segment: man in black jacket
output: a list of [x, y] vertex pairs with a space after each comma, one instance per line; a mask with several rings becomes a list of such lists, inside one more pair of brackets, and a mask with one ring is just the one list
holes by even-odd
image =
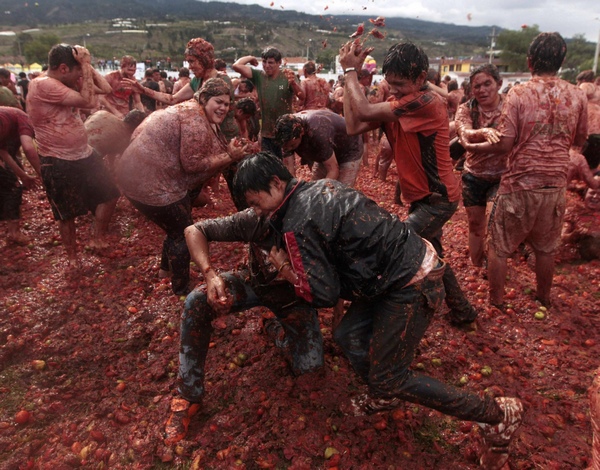
[[[486, 469], [500, 469], [508, 458], [508, 445], [522, 418], [522, 403], [516, 398], [481, 398], [409, 369], [418, 345], [436, 311], [444, 300], [443, 274], [445, 266], [430, 243], [419, 236], [405, 224], [359, 192], [336, 181], [327, 179], [309, 183], [294, 180], [280, 160], [268, 153], [260, 153], [249, 157], [240, 164], [234, 182], [236, 197], [244, 197], [251, 209], [224, 218], [203, 221], [186, 229], [186, 238], [193, 259], [206, 275], [206, 308], [193, 313], [209, 319], [229, 312], [239, 302], [228, 278], [217, 274], [210, 262], [209, 243], [220, 233], [219, 240], [261, 242], [270, 247], [268, 261], [295, 291], [288, 296], [288, 302], [301, 302], [316, 308], [333, 306], [339, 297], [353, 302], [333, 335], [355, 370], [369, 384], [369, 394], [353, 398], [352, 407], [356, 414], [372, 413], [397, 407], [404, 400], [420, 404], [459, 418], [478, 422], [483, 431], [485, 443], [481, 464]], [[188, 371], [183, 361], [180, 368], [180, 377], [183, 381], [180, 391], [185, 396]], [[187, 357], [202, 352], [190, 350], [189, 344], [184, 344], [186, 335], [182, 325], [182, 349]], [[193, 294], [186, 301], [184, 321], [192, 308]], [[208, 333], [203, 329], [194, 331], [208, 344]], [[202, 395], [187, 398], [198, 404]]]

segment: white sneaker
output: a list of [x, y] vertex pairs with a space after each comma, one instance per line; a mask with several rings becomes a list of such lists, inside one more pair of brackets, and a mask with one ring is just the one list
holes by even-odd
[[504, 417], [503, 421], [495, 425], [484, 423], [478, 423], [483, 432], [484, 444], [483, 452], [480, 459], [480, 464], [483, 469], [488, 470], [500, 470], [507, 461], [509, 457], [508, 448], [514, 434], [520, 425], [522, 420], [523, 412], [523, 406], [520, 400], [516, 398], [502, 397], [495, 399], [497, 403], [504, 412]]

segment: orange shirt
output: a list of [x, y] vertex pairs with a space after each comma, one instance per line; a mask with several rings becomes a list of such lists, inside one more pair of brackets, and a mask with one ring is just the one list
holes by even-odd
[[449, 151], [449, 125], [445, 103], [438, 94], [430, 91], [420, 91], [403, 97], [399, 100], [393, 97], [388, 100], [393, 111], [398, 118], [397, 122], [385, 123], [386, 134], [394, 151], [394, 155], [397, 166], [403, 201], [409, 204], [415, 202], [435, 193], [445, 196], [451, 202], [458, 201], [461, 193], [459, 182], [453, 172], [453, 166]]

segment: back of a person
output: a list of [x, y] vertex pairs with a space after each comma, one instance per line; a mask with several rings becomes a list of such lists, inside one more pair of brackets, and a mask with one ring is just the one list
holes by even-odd
[[318, 160], [310, 157], [314, 155], [318, 155], [321, 148], [333, 149], [338, 164], [342, 164], [360, 159], [362, 156], [362, 139], [358, 136], [349, 136], [346, 129], [346, 124], [343, 117], [328, 109], [322, 109], [318, 110], [310, 110], [299, 113], [297, 115], [306, 119], [309, 126], [309, 135], [302, 142], [295, 152], [300, 156], [310, 161], [323, 161], [331, 157], [331, 153], [324, 155]]
[[102, 110], [93, 114], [86, 120], [84, 124], [88, 137], [88, 142], [100, 155], [115, 154], [120, 154], [129, 145], [130, 133], [128, 126], [119, 118], [107, 111]]
[[518, 136], [508, 160], [508, 170], [503, 177], [500, 192], [506, 192], [539, 188], [548, 186], [565, 187], [569, 158], [569, 150], [582, 120], [587, 122], [584, 112], [586, 108], [586, 98], [584, 92], [575, 86], [556, 77], [535, 77], [518, 87], [513, 87], [507, 96], [503, 110], [503, 116], [499, 129], [503, 134], [511, 136], [510, 131], [506, 134], [508, 128], [513, 128]]
[[330, 92], [328, 83], [324, 79], [317, 77], [304, 80], [302, 83], [302, 87], [305, 94], [305, 99], [303, 109], [307, 110], [316, 109], [322, 109], [327, 108], [329, 101], [329, 92]]
[[[337, 181], [329, 180], [320, 180], [306, 183], [301, 182], [290, 198], [289, 207], [283, 221], [283, 228], [288, 244], [294, 245], [291, 233], [301, 247], [300, 251], [309, 258], [321, 259], [327, 266], [334, 258], [336, 263], [333, 267], [340, 277], [342, 295], [346, 298], [379, 295], [395, 283], [405, 286], [415, 274], [426, 250], [422, 240], [404, 223], [358, 191]], [[328, 296], [329, 286], [327, 282], [320, 285], [319, 280], [327, 279], [332, 273], [320, 273], [315, 269], [306, 274], [317, 301]], [[323, 229], [338, 226], [336, 231]], [[337, 298], [329, 297], [330, 302], [335, 302]]]

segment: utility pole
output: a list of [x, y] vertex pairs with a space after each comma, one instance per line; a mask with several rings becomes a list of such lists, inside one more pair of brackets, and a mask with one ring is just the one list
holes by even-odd
[[491, 39], [489, 54], [489, 64], [493, 64], [494, 53], [494, 49], [496, 45], [495, 39], [499, 36], [496, 35], [495, 27], [494, 26], [491, 36], [487, 36]]

